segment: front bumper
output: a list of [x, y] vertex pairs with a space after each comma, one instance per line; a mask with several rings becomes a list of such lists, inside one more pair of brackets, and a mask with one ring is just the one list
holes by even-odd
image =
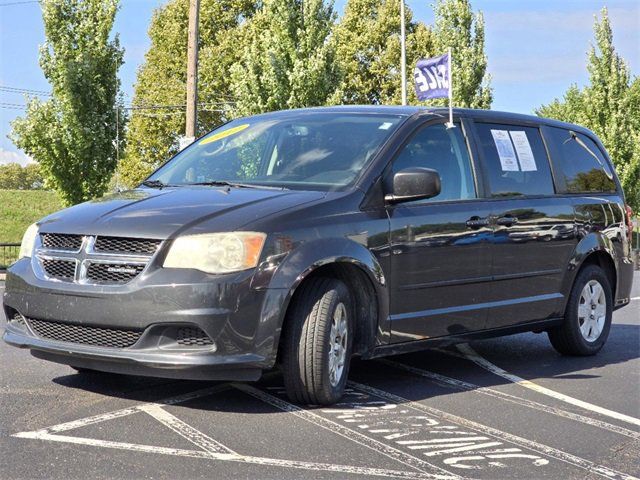
[[[105, 329], [129, 329], [140, 332], [140, 337], [134, 344], [123, 348], [78, 343], [43, 337], [27, 322], [8, 321], [3, 338], [10, 345], [29, 349], [36, 357], [77, 367], [117, 373], [197, 380], [257, 380], [264, 370], [273, 367], [275, 355], [272, 344], [261, 334], [260, 323], [265, 291], [251, 288], [252, 271], [216, 277], [193, 271], [152, 269], [128, 284], [115, 286], [82, 285], [41, 280], [34, 275], [27, 258], [12, 265], [7, 275], [3, 306], [8, 320], [19, 314], [23, 318], [83, 327]], [[213, 345], [177, 345], [169, 333], [181, 326], [201, 329], [213, 341]]]

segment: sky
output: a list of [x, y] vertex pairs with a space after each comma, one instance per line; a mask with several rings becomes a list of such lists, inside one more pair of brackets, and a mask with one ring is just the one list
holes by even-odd
[[[473, 9], [483, 11], [485, 19], [486, 50], [494, 95], [493, 109], [532, 114], [534, 109], [561, 96], [571, 84], [584, 85], [588, 79], [586, 68], [587, 52], [592, 41], [594, 16], [604, 7], [608, 8], [613, 28], [615, 47], [628, 63], [633, 75], [640, 75], [640, 0], [472, 0]], [[7, 138], [12, 120], [23, 113], [24, 97], [1, 87], [14, 87], [45, 92], [51, 90], [38, 65], [38, 48], [44, 41], [44, 31], [39, 4], [35, 1], [15, 0], [0, 0], [0, 164], [14, 162], [25, 164], [30, 159]], [[131, 99], [137, 71], [149, 46], [147, 31], [154, 10], [167, 0], [122, 0], [114, 27], [125, 50], [125, 63], [119, 73], [125, 94]], [[431, 0], [405, 0], [415, 18], [430, 24], [434, 19]], [[345, 0], [335, 0], [337, 13], [343, 12]]]

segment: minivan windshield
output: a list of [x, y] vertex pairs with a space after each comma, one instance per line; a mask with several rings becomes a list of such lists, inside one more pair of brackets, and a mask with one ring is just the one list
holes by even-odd
[[289, 113], [241, 118], [228, 123], [206, 135], [178, 154], [150, 177], [144, 184], [172, 185], [219, 184], [236, 184], [325, 191], [342, 189], [352, 183], [399, 124], [404, 117], [400, 115], [363, 113], [319, 112]]

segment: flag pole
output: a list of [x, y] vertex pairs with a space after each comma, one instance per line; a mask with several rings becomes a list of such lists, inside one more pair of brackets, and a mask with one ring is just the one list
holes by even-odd
[[448, 94], [449, 102], [449, 127], [452, 128], [454, 127], [453, 121], [452, 104], [453, 79], [452, 70], [452, 50], [450, 46], [448, 49], [448, 60], [449, 90]]
[[405, 28], [405, 4], [404, 0], [401, 0], [400, 4], [401, 34], [400, 38], [401, 42], [401, 81], [402, 103], [403, 106], [407, 104], [407, 96], [406, 73], [406, 51]]

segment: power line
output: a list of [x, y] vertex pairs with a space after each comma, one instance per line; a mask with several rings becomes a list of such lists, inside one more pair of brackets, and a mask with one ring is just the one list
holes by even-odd
[[4, 85], [0, 85], [0, 90], [9, 93], [21, 93], [32, 94], [42, 96], [52, 96], [51, 92], [41, 90], [29, 89], [14, 87]]
[[10, 6], [27, 4], [42, 3], [38, 0], [25, 0], [23, 1], [17, 1], [6, 3], [0, 3], [0, 7]]
[[0, 102], [0, 108], [21, 110], [26, 108], [26, 105], [10, 103], [2, 102]]

